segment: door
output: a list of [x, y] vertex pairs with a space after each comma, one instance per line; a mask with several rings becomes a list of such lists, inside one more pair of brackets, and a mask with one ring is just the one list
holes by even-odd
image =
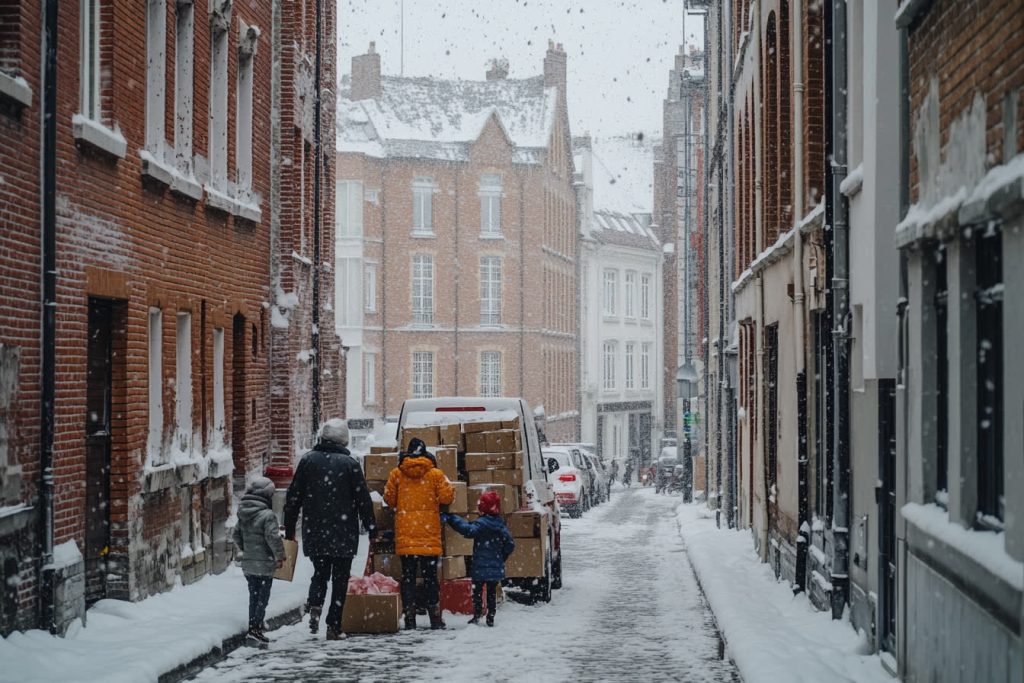
[[764, 346], [766, 367], [765, 372], [765, 457], [765, 501], [768, 511], [770, 528], [776, 528], [777, 506], [775, 502], [777, 494], [777, 463], [778, 429], [778, 323], [766, 327], [764, 332], [765, 338]]
[[879, 582], [881, 595], [880, 648], [895, 654], [896, 614], [896, 535], [895, 531], [896, 513], [896, 401], [895, 379], [880, 379], [879, 384], [879, 440], [878, 445], [880, 482], [881, 486], [878, 497], [879, 511]]
[[246, 450], [247, 403], [246, 390], [246, 347], [245, 338], [246, 322], [244, 316], [238, 312], [233, 318], [232, 341], [232, 414], [231, 435], [233, 456], [236, 472], [244, 472], [247, 465]]
[[641, 413], [638, 418], [641, 459], [646, 462], [650, 462], [652, 453], [652, 415], [649, 413]]
[[628, 449], [631, 454], [637, 453], [640, 458], [640, 467], [647, 464], [640, 449], [638, 432], [637, 413], [628, 413], [627, 417], [628, 421]]
[[[605, 453], [605, 449], [604, 445], [605, 441], [605, 415], [599, 414], [597, 418], [597, 429], [596, 427], [597, 443], [596, 445], [599, 457], [604, 457]], [[610, 457], [614, 459], [618, 457], [618, 453], [611, 449]]]
[[112, 365], [113, 302], [101, 299], [89, 299], [87, 358], [86, 433], [85, 547], [84, 551], [86, 604], [90, 605], [106, 596], [107, 559], [110, 542], [110, 519], [109, 512], [110, 482]]

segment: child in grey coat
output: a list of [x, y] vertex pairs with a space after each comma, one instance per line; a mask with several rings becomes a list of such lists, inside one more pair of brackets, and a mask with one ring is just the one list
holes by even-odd
[[246, 640], [252, 645], [263, 647], [270, 641], [265, 636], [263, 622], [270, 595], [275, 570], [283, 564], [285, 552], [279, 529], [279, 522], [271, 507], [275, 487], [272, 481], [264, 477], [256, 477], [249, 485], [239, 505], [237, 513], [238, 521], [233, 534], [233, 539], [237, 549], [241, 554], [239, 562], [247, 580], [249, 592], [249, 627]]

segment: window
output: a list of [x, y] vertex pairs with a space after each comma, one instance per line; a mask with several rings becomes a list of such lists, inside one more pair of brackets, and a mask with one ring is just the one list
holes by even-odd
[[338, 237], [357, 237], [362, 235], [363, 229], [363, 195], [362, 182], [357, 180], [343, 180], [337, 182], [336, 193], [336, 221]]
[[617, 271], [609, 269], [604, 271], [603, 286], [603, 312], [605, 316], [616, 316]]
[[641, 276], [640, 299], [640, 316], [642, 320], [649, 321], [651, 318], [651, 277], [648, 273]]
[[376, 378], [376, 353], [364, 352], [363, 365], [363, 393], [365, 405], [376, 405], [376, 400], [375, 382]]
[[176, 324], [176, 377], [175, 381], [176, 393], [175, 401], [176, 409], [176, 433], [175, 444], [178, 450], [185, 453], [190, 453], [192, 437], [192, 370], [191, 347], [191, 313], [184, 312], [177, 315]]
[[224, 374], [224, 330], [220, 328], [213, 328], [213, 383], [214, 401], [213, 422], [214, 432], [213, 443], [217, 446], [222, 446], [225, 442], [224, 436], [225, 430]]
[[434, 356], [433, 352], [413, 352], [412, 385], [412, 398], [429, 398], [433, 396], [434, 362]]
[[641, 346], [640, 371], [640, 385], [641, 389], [650, 389], [650, 380], [651, 358], [652, 343], [648, 342], [644, 342]]
[[176, 0], [175, 55], [175, 118], [174, 143], [177, 171], [190, 178], [192, 174], [193, 69], [194, 25], [194, 7], [190, 0]]
[[978, 522], [983, 527], [1000, 529], [1005, 516], [1003, 435], [1005, 427], [1004, 418], [1003, 391], [1005, 379], [1003, 369], [1003, 320], [1002, 233], [999, 229], [987, 227], [976, 233], [975, 248], [977, 282], [974, 294], [976, 308], [977, 416], [978, 478]]
[[494, 256], [485, 256], [480, 258], [480, 285], [481, 325], [497, 325], [501, 323], [501, 258]]
[[227, 130], [228, 96], [228, 27], [220, 22], [215, 14], [211, 17], [210, 32], [211, 55], [210, 70], [209, 107], [209, 139], [208, 148], [210, 183], [216, 189], [225, 191], [227, 184]]
[[20, 62], [20, 27], [21, 23], [20, 10], [20, 0], [6, 0], [0, 3], [0, 73], [14, 75], [18, 75], [18, 69]]
[[602, 375], [603, 379], [602, 385], [605, 390], [614, 390], [616, 386], [616, 358], [617, 344], [613, 341], [607, 341], [603, 343], [603, 371]]
[[936, 500], [942, 504], [946, 504], [948, 493], [948, 449], [949, 397], [948, 318], [948, 277], [944, 249], [940, 248], [935, 253], [935, 298], [934, 302], [935, 316], [936, 352], [935, 366], [936, 380], [936, 442], [935, 446], [936, 458]]
[[165, 93], [166, 75], [166, 0], [147, 0], [147, 77], [146, 106], [146, 149], [156, 157], [160, 162], [164, 162], [166, 97]]
[[365, 313], [376, 313], [376, 290], [377, 268], [376, 264], [366, 263], [364, 265], [363, 289], [364, 309]]
[[80, 0], [80, 98], [81, 114], [88, 119], [99, 121], [101, 117], [100, 90], [100, 73], [101, 69], [100, 48], [100, 0]]
[[624, 313], [626, 318], [635, 319], [636, 315], [636, 273], [632, 271], [627, 271], [625, 275], [624, 286], [625, 284], [624, 299]]
[[429, 255], [415, 255], [413, 259], [412, 286], [412, 311], [414, 324], [431, 325], [433, 320], [434, 276], [433, 257]]
[[635, 373], [634, 369], [636, 344], [633, 342], [627, 342], [625, 345], [625, 388], [628, 390], [635, 389]]
[[235, 163], [237, 177], [236, 181], [239, 188], [247, 191], [252, 189], [253, 131], [253, 65], [259, 31], [256, 27], [251, 27], [242, 22], [238, 50], [236, 89], [236, 128]]
[[500, 397], [502, 394], [502, 380], [501, 353], [494, 351], [486, 351], [481, 353], [480, 358], [480, 397]]
[[163, 386], [162, 369], [162, 312], [158, 309], [154, 308], [149, 310], [148, 327], [148, 437], [147, 448], [149, 460], [153, 465], [158, 463], [162, 460], [163, 430], [163, 413], [162, 390]]
[[434, 191], [434, 187], [431, 177], [419, 177], [413, 184], [413, 224], [412, 229], [414, 233], [433, 235], [432, 209], [432, 198]]
[[479, 193], [481, 212], [481, 235], [494, 236], [501, 234], [501, 208], [502, 186], [501, 176], [497, 174], [485, 174], [481, 177]]
[[340, 326], [360, 326], [362, 321], [361, 312], [362, 301], [360, 290], [362, 274], [361, 259], [354, 257], [336, 258], [335, 292], [336, 324]]

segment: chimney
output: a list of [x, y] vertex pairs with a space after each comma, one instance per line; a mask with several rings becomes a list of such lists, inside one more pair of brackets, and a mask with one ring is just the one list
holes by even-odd
[[375, 42], [370, 42], [367, 54], [353, 56], [352, 61], [351, 96], [352, 101], [379, 97], [381, 93], [381, 66], [380, 55], [375, 52]]
[[566, 56], [561, 43], [556, 45], [553, 41], [549, 40], [548, 47], [544, 61], [544, 77], [545, 87], [558, 87], [562, 106], [566, 107], [566, 87], [567, 83], [566, 70]]
[[509, 71], [509, 63], [507, 59], [503, 58], [494, 58], [489, 61], [489, 68], [486, 74], [486, 80], [490, 81], [499, 80], [503, 80], [507, 78]]

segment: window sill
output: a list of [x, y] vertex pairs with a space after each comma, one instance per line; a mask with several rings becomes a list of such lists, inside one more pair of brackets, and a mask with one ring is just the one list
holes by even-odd
[[257, 222], [261, 221], [262, 213], [258, 200], [249, 202], [231, 196], [215, 188], [208, 183], [203, 188], [206, 194], [206, 206], [230, 214], [248, 221]]
[[27, 81], [21, 77], [15, 77], [0, 71], [0, 94], [23, 108], [30, 107], [33, 99], [33, 92]]
[[606, 314], [603, 314], [602, 318], [606, 322], [620, 322], [619, 316]]
[[197, 201], [202, 198], [203, 190], [201, 185], [193, 178], [183, 175], [177, 168], [158, 159], [151, 151], [143, 149], [139, 151], [142, 168], [142, 175], [166, 186], [173, 192]]
[[418, 238], [425, 239], [436, 238], [436, 234], [433, 232], [429, 232], [413, 230], [410, 235], [413, 238]]
[[479, 237], [482, 240], [506, 241], [505, 236], [501, 233], [481, 233]]
[[126, 140], [118, 130], [110, 128], [81, 114], [75, 114], [72, 118], [72, 124], [73, 134], [77, 142], [88, 145], [103, 153], [120, 159], [125, 157], [127, 149]]
[[638, 324], [638, 319], [635, 317], [626, 316], [624, 320], [627, 324], [631, 324], [634, 325]]

